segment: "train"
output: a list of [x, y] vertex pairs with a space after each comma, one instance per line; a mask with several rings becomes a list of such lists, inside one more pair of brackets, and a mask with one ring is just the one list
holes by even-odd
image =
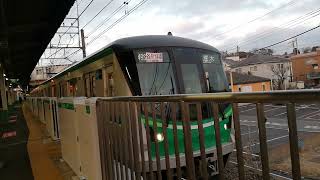
[[[83, 97], [87, 98], [100, 97], [145, 96], [164, 95], [190, 94], [213, 93], [226, 92], [230, 91], [228, 82], [223, 68], [221, 53], [215, 48], [207, 44], [197, 41], [181, 37], [166, 35], [147, 35], [141, 36], [129, 37], [117, 40], [113, 42], [79, 62], [71, 66], [47, 80], [30, 92], [30, 97], [49, 97], [61, 99], [71, 97]], [[220, 128], [224, 159], [226, 162], [233, 150], [234, 140], [232, 126], [232, 107], [230, 103], [219, 104]], [[159, 150], [160, 158], [164, 158], [165, 154], [164, 143], [163, 128], [161, 124], [161, 115], [156, 111], [156, 118], [152, 118], [151, 115], [146, 115], [141, 112], [140, 121], [144, 127], [150, 128], [151, 146], [151, 155], [154, 159], [156, 155], [156, 143], [159, 143]], [[202, 103], [202, 123], [204, 130], [204, 143], [208, 157], [212, 156], [216, 144], [214, 131], [212, 129], [214, 124], [211, 104], [206, 103]], [[196, 105], [190, 104], [190, 116], [192, 144], [192, 149], [195, 161], [200, 158], [200, 148]], [[169, 145], [169, 154], [172, 158], [175, 152], [173, 135], [173, 122], [170, 117], [166, 119], [167, 125], [166, 132]], [[184, 152], [184, 136], [181, 116], [177, 116], [177, 127], [180, 153]], [[216, 167], [216, 159], [214, 160], [209, 160], [208, 167]], [[152, 125], [155, 120], [159, 125], [155, 133]], [[171, 112], [171, 108], [168, 104], [165, 107], [165, 113]], [[176, 110], [182, 112], [182, 107], [178, 106]], [[146, 116], [150, 116], [148, 125], [146, 121]], [[212, 170], [214, 175], [217, 170]]]

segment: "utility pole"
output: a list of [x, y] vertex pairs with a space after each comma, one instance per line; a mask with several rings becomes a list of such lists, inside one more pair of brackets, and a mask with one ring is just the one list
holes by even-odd
[[232, 71], [229, 71], [230, 75], [229, 73], [230, 77], [230, 80], [231, 92], [233, 92], [233, 78]]
[[83, 53], [83, 58], [87, 57], [86, 56], [86, 49], [85, 40], [84, 31], [85, 30], [81, 29], [81, 38], [82, 48], [81, 46]]
[[237, 54], [239, 57], [239, 46], [237, 44]]

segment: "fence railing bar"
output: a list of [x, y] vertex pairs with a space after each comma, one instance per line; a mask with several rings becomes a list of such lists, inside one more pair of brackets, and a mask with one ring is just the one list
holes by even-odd
[[[105, 155], [108, 156], [108, 154], [106, 154], [105, 133], [104, 135], [104, 125], [103, 123], [105, 119], [105, 117], [103, 113], [105, 109], [105, 107], [104, 107], [107, 103], [100, 101], [98, 101], [96, 110], [97, 112], [97, 120], [98, 134], [99, 140], [98, 138], [99, 144], [99, 149], [101, 162], [101, 166], [102, 180], [110, 179], [111, 178], [107, 172], [108, 165], [105, 164], [109, 162], [108, 161], [107, 157], [105, 157]], [[53, 104], [52, 102], [52, 106], [53, 108]]]
[[121, 169], [121, 164], [120, 160], [119, 145], [118, 127], [117, 110], [117, 106], [118, 102], [113, 102], [112, 105], [112, 113], [113, 131], [114, 143], [115, 159], [116, 165], [117, 179], [121, 179], [121, 174], [122, 176]]
[[212, 103], [213, 111], [214, 126], [215, 132], [216, 147], [217, 153], [218, 164], [219, 174], [219, 180], [223, 180], [224, 178], [224, 165], [223, 158], [222, 147], [221, 138], [219, 118], [219, 107], [217, 103]]
[[206, 159], [205, 144], [204, 142], [205, 140], [204, 132], [203, 123], [202, 111], [201, 104], [199, 103], [196, 104], [197, 112], [197, 119], [198, 125], [199, 141], [200, 145], [201, 161], [201, 177], [205, 180], [209, 179], [208, 178], [207, 163]]
[[301, 179], [300, 162], [299, 154], [298, 143], [297, 126], [296, 121], [295, 104], [294, 103], [290, 103], [288, 104], [287, 105], [287, 109], [288, 123], [289, 131], [290, 149], [291, 160], [292, 172], [292, 176], [294, 180], [299, 180]]
[[259, 134], [260, 148], [260, 152], [263, 174], [262, 172], [263, 178], [265, 180], [269, 180], [270, 178], [270, 176], [269, 171], [270, 173], [269, 167], [268, 152], [266, 139], [266, 132], [265, 121], [266, 121], [264, 113], [264, 105], [261, 103], [257, 103], [256, 107], [257, 111], [257, 115]]
[[138, 139], [137, 135], [138, 135], [137, 127], [138, 125], [136, 109], [136, 103], [134, 102], [130, 102], [129, 106], [130, 104], [131, 119], [130, 123], [132, 124], [131, 126], [132, 136], [132, 140], [134, 165], [134, 169], [133, 169], [135, 172], [135, 179], [137, 180], [141, 178], [141, 173], [139, 161], [139, 152]]
[[112, 136], [112, 132], [109, 130], [113, 127], [110, 127], [112, 118], [111, 111], [111, 102], [108, 102], [106, 106], [107, 111], [106, 112], [106, 118], [103, 124], [104, 125], [100, 127], [103, 128], [105, 124], [106, 129], [102, 130], [105, 132], [106, 136], [106, 141], [105, 141], [107, 148], [107, 152], [109, 160], [109, 164], [108, 162], [109, 168], [108, 166], [109, 175], [111, 179], [115, 179], [114, 168], [114, 160], [113, 149], [112, 144], [113, 146]]
[[182, 178], [181, 167], [180, 162], [179, 145], [177, 131], [177, 122], [176, 118], [177, 110], [176, 105], [177, 107], [177, 103], [173, 102], [169, 104], [173, 105], [172, 106], [172, 110], [171, 114], [173, 126], [173, 132], [174, 142], [175, 152], [176, 168], [177, 178], [180, 179]]
[[260, 92], [256, 92], [244, 93], [245, 92], [238, 93], [214, 93], [192, 94], [165, 95], [145, 96], [118, 97], [101, 98], [106, 101], [129, 101], [150, 102], [178, 102], [182, 101], [187, 102], [206, 102], [211, 101], [223, 103], [269, 103], [282, 102], [280, 103], [288, 102], [286, 103], [293, 102], [319, 102], [320, 98], [320, 90], [289, 90], [285, 91]]
[[[161, 105], [160, 110], [161, 108], [161, 115], [163, 131], [164, 141], [165, 158], [166, 168], [166, 172], [167, 178], [165, 179], [171, 180], [172, 178], [172, 174], [170, 166], [169, 147], [167, 133], [167, 119], [166, 112], [167, 114], [164, 103], [162, 101]], [[170, 106], [168, 107], [167, 105], [168, 109]]]
[[132, 128], [132, 122], [131, 124], [132, 118], [132, 112], [130, 112], [130, 102], [126, 102], [126, 107], [127, 119], [128, 121], [126, 129], [127, 129], [128, 137], [128, 150], [127, 152], [129, 155], [130, 178], [133, 179], [134, 179], [135, 175], [134, 170], [134, 159], [132, 138], [133, 135], [131, 130]]
[[125, 120], [122, 117], [123, 115], [121, 111], [122, 110], [121, 105], [122, 102], [117, 102], [116, 105], [116, 109], [115, 109], [117, 121], [118, 123], [116, 128], [117, 130], [117, 135], [119, 151], [119, 159], [120, 169], [121, 179], [124, 180], [125, 178], [125, 172], [124, 174], [125, 168], [123, 168], [124, 164], [124, 154], [125, 154], [124, 150], [123, 146], [124, 147], [123, 143], [120, 142], [123, 142], [123, 134], [122, 132], [123, 128], [122, 124], [123, 124]]
[[148, 156], [149, 172], [149, 179], [153, 180], [154, 179], [153, 170], [153, 162], [151, 154], [151, 145], [150, 132], [149, 121], [149, 117], [148, 106], [146, 102], [144, 102], [143, 105], [145, 120], [146, 136], [147, 142]]
[[233, 113], [233, 120], [235, 132], [235, 139], [237, 155], [238, 168], [239, 180], [245, 180], [244, 165], [243, 153], [243, 149], [241, 139], [241, 133], [240, 122], [238, 105], [237, 103], [233, 103], [232, 105]]
[[193, 158], [192, 143], [191, 130], [190, 121], [189, 104], [184, 102], [181, 102], [182, 115], [183, 119], [183, 128], [184, 138], [185, 150], [187, 174], [189, 180], [194, 180], [196, 179], [195, 172], [194, 160]]
[[117, 164], [115, 148], [114, 131], [113, 125], [114, 117], [113, 111], [114, 107], [113, 108], [114, 104], [113, 102], [110, 102], [109, 106], [110, 110], [110, 117], [109, 126], [110, 144], [110, 149], [112, 165], [113, 171], [112, 169], [113, 178], [117, 179], [115, 178], [119, 177], [117, 175]]
[[140, 140], [139, 138], [140, 144], [140, 150], [141, 162], [141, 166], [142, 176], [144, 180], [147, 179], [146, 173], [145, 160], [145, 152], [143, 136], [143, 132], [142, 127], [143, 127], [143, 123], [141, 122], [142, 118], [141, 116], [142, 110], [141, 105], [142, 107], [142, 103], [137, 103], [138, 120], [139, 134]]
[[[106, 103], [99, 101], [100, 107], [97, 107], [97, 116], [100, 116], [103, 118], [101, 120], [97, 117], [98, 121], [100, 121], [98, 124], [98, 133], [100, 133], [99, 140], [101, 145], [100, 149], [101, 153], [99, 154], [105, 154], [101, 156], [101, 158], [102, 164], [103, 167], [102, 172], [103, 176], [108, 178], [108, 179], [112, 178], [110, 169], [111, 167], [111, 160], [109, 150], [109, 139], [106, 129], [108, 129], [108, 124], [106, 123], [108, 120], [108, 115], [109, 113], [108, 108], [108, 104], [110, 103]], [[108, 114], [105, 114], [101, 112], [103, 112], [108, 113]], [[106, 175], [107, 173], [107, 177]]]
[[[126, 103], [125, 102], [121, 102], [121, 106], [122, 112], [121, 110], [122, 116], [123, 117], [122, 120], [123, 120], [122, 125], [122, 132], [124, 140], [123, 141], [123, 148], [126, 150], [127, 150], [128, 142], [128, 138], [129, 138], [127, 130], [128, 129], [128, 125], [129, 121], [126, 107]], [[125, 150], [124, 155], [124, 163], [123, 163], [125, 170], [124, 169], [125, 175], [125, 179], [130, 179], [129, 176], [129, 154]]]
[[156, 137], [157, 137], [158, 130], [156, 129], [158, 129], [157, 124], [156, 111], [155, 102], [153, 102], [151, 103], [152, 111], [152, 116], [153, 126], [153, 130], [154, 132], [153, 137], [155, 144], [156, 157], [157, 173], [157, 178], [161, 180], [162, 179], [161, 170], [160, 154], [159, 147], [159, 143]]

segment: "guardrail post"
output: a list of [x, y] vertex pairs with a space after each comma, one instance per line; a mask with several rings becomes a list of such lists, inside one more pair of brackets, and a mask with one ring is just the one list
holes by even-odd
[[301, 179], [300, 164], [299, 154], [298, 145], [297, 126], [296, 122], [295, 105], [294, 103], [288, 103], [287, 106], [287, 111], [288, 123], [289, 131], [290, 149], [291, 160], [292, 170], [292, 176], [294, 180], [299, 180]]
[[267, 148], [266, 135], [265, 120], [264, 109], [264, 105], [261, 103], [257, 103], [256, 108], [257, 106], [257, 111], [258, 125], [259, 133], [260, 151], [260, 155], [262, 163], [262, 172], [263, 178], [264, 180], [268, 180], [270, 179], [269, 170], [268, 150]]
[[223, 156], [221, 140], [220, 126], [219, 121], [219, 108], [217, 103], [213, 103], [213, 112], [215, 135], [216, 144], [217, 156], [218, 162], [219, 176], [219, 180], [223, 180], [224, 178], [224, 167]]
[[239, 179], [241, 180], [245, 180], [244, 166], [243, 153], [243, 149], [241, 139], [241, 131], [240, 124], [239, 113], [238, 104], [234, 103], [233, 105], [232, 103], [233, 111], [233, 119], [235, 131], [235, 140], [236, 144], [237, 156], [238, 169]]
[[181, 104], [182, 113], [183, 121], [183, 130], [184, 136], [185, 150], [186, 162], [188, 179], [193, 180], [197, 179], [196, 178], [195, 175], [195, 171], [193, 155], [191, 134], [190, 119], [189, 107], [188, 103], [186, 103], [182, 101]]

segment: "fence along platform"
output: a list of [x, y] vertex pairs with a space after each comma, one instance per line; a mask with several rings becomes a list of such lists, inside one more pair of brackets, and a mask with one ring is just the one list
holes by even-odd
[[[320, 102], [320, 90], [305, 90], [303, 91], [287, 91], [247, 93], [225, 93], [190, 95], [157, 96], [141, 97], [124, 97], [102, 98], [90, 98], [78, 103], [79, 107], [73, 103], [76, 108], [69, 112], [64, 112], [59, 110], [60, 117], [66, 120], [60, 119], [61, 131], [64, 127], [63, 121], [80, 118], [79, 123], [85, 125], [85, 121], [91, 119], [94, 125], [97, 129], [96, 134], [90, 136], [88, 132], [92, 131], [94, 132], [94, 128], [85, 132], [86, 127], [79, 128], [80, 130], [75, 130], [80, 138], [83, 139], [90, 137], [93, 142], [95, 150], [98, 154], [99, 160], [91, 163], [95, 163], [95, 167], [101, 167], [99, 172], [95, 172], [102, 180], [117, 179], [172, 179], [173, 174], [179, 178], [196, 179], [200, 176], [204, 179], [208, 179], [209, 175], [206, 166], [207, 156], [208, 152], [212, 151], [218, 164], [216, 167], [219, 172], [219, 179], [224, 179], [225, 174], [223, 157], [230, 147], [225, 143], [221, 142], [221, 132], [223, 128], [218, 126], [219, 122], [219, 103], [231, 103], [232, 107], [235, 144], [237, 153], [238, 173], [239, 179], [245, 179], [245, 168], [243, 154], [239, 116], [238, 103], [252, 103], [256, 104], [259, 135], [260, 154], [262, 165], [262, 175], [263, 179], [270, 179], [270, 174], [266, 136], [266, 128], [264, 112], [264, 103], [281, 103], [286, 105], [289, 131], [290, 149], [292, 172], [293, 179], [301, 179], [299, 154], [298, 149], [297, 129], [295, 111], [295, 103], [303, 103]], [[207, 103], [211, 104], [211, 111], [214, 118], [214, 129], [212, 129], [215, 133], [216, 148], [210, 149], [204, 147], [203, 126], [199, 123], [197, 130], [199, 134], [199, 151], [193, 152], [191, 132], [193, 129], [190, 121], [189, 104], [195, 104], [197, 112], [202, 112], [201, 103]], [[151, 139], [149, 126], [144, 126], [140, 121], [144, 115], [145, 122], [156, 130], [158, 126], [162, 125], [164, 129], [167, 128], [164, 107], [169, 104], [172, 110], [170, 114], [173, 122], [172, 126], [173, 138], [174, 154], [169, 154], [168, 138], [165, 129], [163, 136], [163, 146], [164, 154], [160, 154], [158, 141], [155, 141], [155, 151], [151, 153]], [[183, 131], [184, 137], [184, 152], [180, 149], [177, 140], [177, 131], [180, 127]], [[59, 99], [59, 103], [74, 102], [74, 98]], [[82, 147], [77, 145], [70, 149], [75, 153], [75, 148], [86, 148], [93, 144], [84, 144]], [[83, 155], [79, 153], [80, 159], [82, 155], [84, 160], [78, 160], [84, 164], [88, 161], [88, 155]], [[183, 107], [180, 112], [181, 119], [177, 118], [176, 110], [178, 106]], [[201, 163], [198, 166], [194, 164], [193, 157], [199, 157]], [[85, 118], [74, 115], [61, 115], [61, 113], [73, 113], [76, 112]], [[201, 113], [198, 113], [197, 122], [203, 121]], [[156, 116], [162, 123], [155, 123]], [[89, 115], [90, 111], [90, 117], [84, 117], [85, 114]], [[64, 138], [61, 132], [61, 142]], [[182, 125], [177, 122], [182, 120]], [[156, 131], [152, 132], [156, 135]], [[186, 168], [182, 167], [186, 164]], [[83, 171], [80, 175], [84, 175]]]

